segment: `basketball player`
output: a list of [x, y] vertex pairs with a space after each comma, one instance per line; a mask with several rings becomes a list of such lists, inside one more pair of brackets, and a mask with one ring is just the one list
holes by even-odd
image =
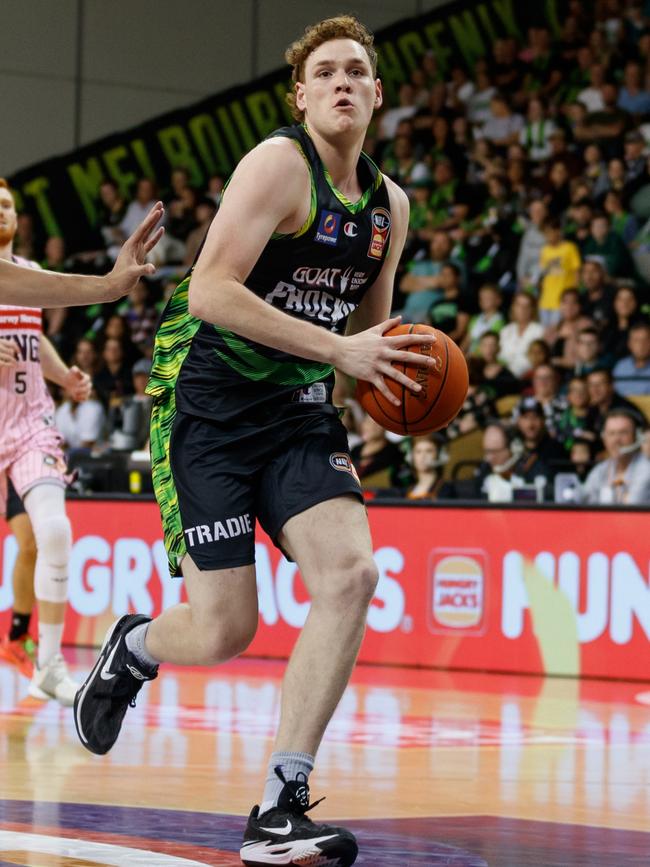
[[30, 623], [35, 601], [33, 583], [36, 558], [36, 545], [31, 525], [22, 501], [9, 479], [5, 518], [17, 543], [17, 552], [12, 575], [12, 585], [14, 598], [9, 632], [0, 640], [0, 659], [15, 665], [25, 677], [32, 679], [36, 657], [36, 645], [30, 635]]
[[357, 854], [356, 838], [345, 829], [311, 822], [308, 779], [321, 738], [346, 686], [358, 652], [377, 578], [366, 514], [343, 427], [331, 402], [334, 368], [372, 382], [395, 405], [384, 376], [418, 390], [391, 362], [400, 361], [427, 367], [430, 361], [407, 347], [432, 342], [429, 336], [382, 337], [398, 320], [388, 320], [395, 273], [408, 227], [408, 198], [361, 151], [367, 128], [382, 99], [371, 35], [354, 17], [342, 16], [315, 24], [286, 54], [293, 67], [295, 117], [305, 124], [277, 131], [243, 158], [233, 175], [192, 273], [175, 289], [159, 328], [148, 392], [155, 397], [151, 437], [153, 472], [172, 574], [184, 574], [189, 602], [168, 609], [152, 622], [142, 615], [127, 615], [112, 626], [98, 660], [75, 701], [75, 721], [81, 741], [92, 752], [103, 754], [115, 743], [125, 713], [145, 680], [156, 678], [159, 662], [212, 665], [242, 653], [255, 635], [258, 619], [254, 542], [255, 518], [300, 570], [313, 603], [284, 677], [281, 718], [260, 807], [252, 809], [240, 854], [245, 864], [353, 864]]
[[[11, 480], [17, 494], [22, 499], [34, 533], [37, 552], [34, 577], [35, 596], [39, 604], [38, 654], [29, 689], [30, 695], [44, 700], [54, 698], [67, 707], [72, 705], [78, 687], [69, 675], [61, 650], [68, 585], [68, 561], [71, 544], [71, 529], [65, 510], [66, 471], [60, 436], [53, 426], [54, 406], [43, 377], [63, 387], [79, 401], [89, 397], [91, 385], [90, 378], [76, 367], [68, 368], [42, 333], [42, 311], [32, 307], [0, 305], [0, 514], [6, 514], [7, 480]], [[40, 270], [38, 264], [13, 256], [12, 249], [17, 223], [13, 197], [5, 181], [0, 178], [0, 259], [31, 268], [36, 273]]]
[[[7, 259], [0, 258], [0, 303], [37, 307], [62, 307], [114, 301], [131, 291], [141, 277], [155, 273], [155, 267], [150, 263], [145, 263], [145, 257], [159, 241], [164, 231], [162, 227], [156, 228], [163, 214], [163, 203], [157, 202], [145, 219], [124, 244], [112, 270], [104, 276], [73, 275], [26, 268]], [[4, 234], [13, 217], [5, 213], [6, 206], [0, 206], [0, 235]], [[7, 190], [6, 180], [1, 185]]]

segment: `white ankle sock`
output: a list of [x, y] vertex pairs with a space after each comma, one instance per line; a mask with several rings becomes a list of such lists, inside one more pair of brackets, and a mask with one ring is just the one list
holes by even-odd
[[314, 766], [314, 756], [305, 753], [295, 752], [274, 752], [270, 757], [262, 803], [259, 810], [260, 815], [277, 805], [279, 796], [284, 786], [282, 782], [275, 772], [275, 767], [280, 766], [286, 780], [296, 780], [299, 773], [304, 774], [306, 782]]
[[39, 642], [38, 651], [38, 667], [43, 668], [55, 655], [61, 651], [61, 646], [64, 624], [45, 624], [39, 621], [38, 630], [38, 638]]

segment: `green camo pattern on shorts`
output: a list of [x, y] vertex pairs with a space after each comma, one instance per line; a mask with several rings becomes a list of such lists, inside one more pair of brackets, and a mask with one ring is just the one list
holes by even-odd
[[176, 413], [176, 398], [174, 389], [167, 389], [163, 394], [155, 399], [152, 408], [150, 436], [150, 446], [152, 470], [152, 479], [155, 495], [159, 506], [163, 528], [164, 543], [167, 554], [170, 576], [180, 575], [180, 562], [187, 552], [178, 503], [178, 497], [171, 469], [169, 454], [171, 433]]

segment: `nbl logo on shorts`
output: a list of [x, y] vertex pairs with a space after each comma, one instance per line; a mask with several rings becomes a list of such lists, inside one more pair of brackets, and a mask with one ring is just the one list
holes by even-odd
[[338, 241], [338, 237], [341, 221], [341, 215], [330, 211], [322, 210], [319, 225], [315, 237], [315, 241], [330, 245], [336, 245]]

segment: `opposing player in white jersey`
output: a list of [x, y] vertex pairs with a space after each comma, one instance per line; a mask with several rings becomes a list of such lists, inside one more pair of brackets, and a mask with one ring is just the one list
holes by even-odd
[[[67, 707], [73, 703], [77, 685], [70, 677], [61, 650], [68, 586], [68, 564], [71, 546], [71, 527], [65, 512], [66, 468], [59, 435], [53, 425], [54, 405], [45, 384], [43, 377], [62, 386], [78, 400], [88, 397], [91, 385], [89, 377], [77, 368], [68, 368], [42, 333], [42, 311], [35, 307], [0, 305], [0, 513], [5, 514], [8, 477], [23, 502], [33, 528], [37, 548], [34, 587], [39, 609], [39, 641], [38, 656], [29, 690], [32, 696], [43, 699], [54, 698]], [[0, 178], [0, 259], [37, 270], [39, 266], [13, 256], [12, 249], [17, 224], [14, 200], [5, 181]]]

